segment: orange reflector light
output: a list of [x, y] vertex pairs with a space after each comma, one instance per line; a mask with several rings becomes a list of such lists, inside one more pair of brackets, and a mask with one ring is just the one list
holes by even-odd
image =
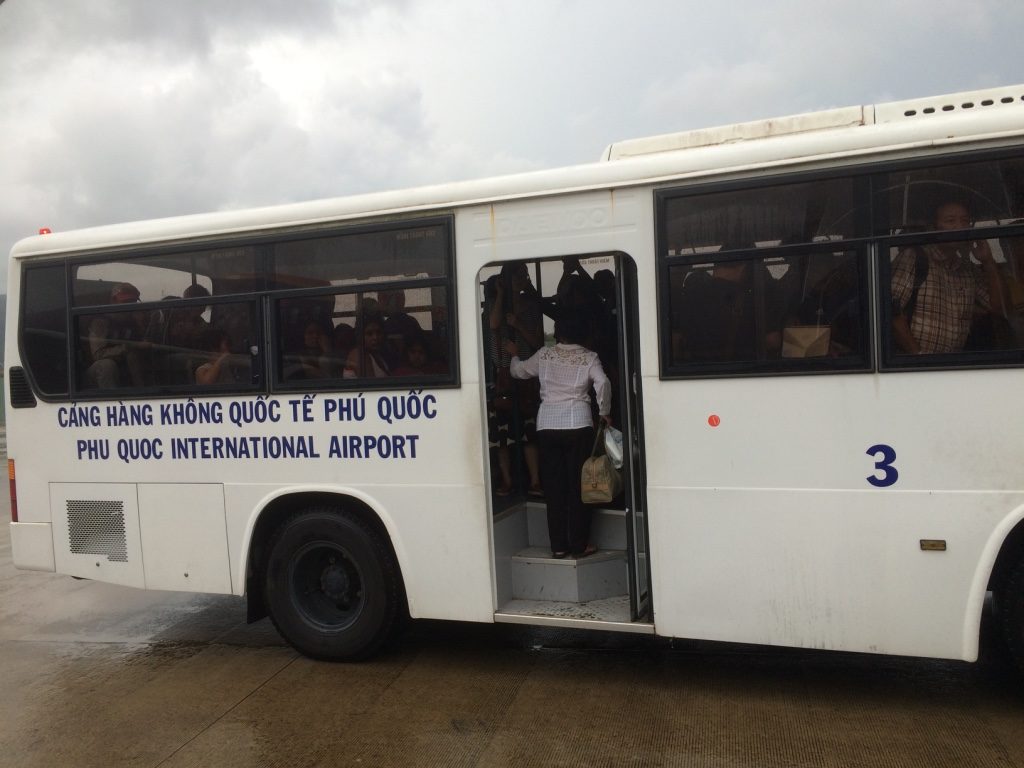
[[8, 467], [9, 483], [11, 510], [11, 516], [12, 522], [18, 522], [18, 514], [16, 494], [15, 464], [13, 459], [8, 459]]

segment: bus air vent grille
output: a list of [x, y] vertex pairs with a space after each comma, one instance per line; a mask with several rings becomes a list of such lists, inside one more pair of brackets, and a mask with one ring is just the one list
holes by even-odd
[[11, 368], [9, 372], [9, 383], [11, 402], [12, 408], [31, 408], [36, 407], [37, 402], [29, 384], [27, 376], [23, 368], [19, 366]]
[[67, 500], [69, 544], [71, 553], [105, 556], [112, 562], [127, 562], [127, 549], [123, 502], [104, 500]]

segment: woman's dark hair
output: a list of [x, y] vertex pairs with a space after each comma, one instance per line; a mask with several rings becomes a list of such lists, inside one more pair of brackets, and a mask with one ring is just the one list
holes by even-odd
[[210, 352], [219, 352], [222, 341], [229, 338], [227, 332], [220, 328], [207, 328], [201, 334], [199, 338], [201, 349]]
[[589, 330], [587, 324], [582, 317], [576, 314], [562, 312], [556, 320], [554, 331], [556, 340], [569, 344], [583, 344], [587, 341], [588, 331]]

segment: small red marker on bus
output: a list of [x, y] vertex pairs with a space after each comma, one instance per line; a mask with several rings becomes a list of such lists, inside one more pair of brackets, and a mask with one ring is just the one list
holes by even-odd
[[38, 232], [40, 235], [51, 234], [52, 232], [50, 228], [46, 227], [41, 227]]
[[715, 427], [719, 426], [720, 422], [720, 417], [716, 414], [711, 414], [708, 418], [708, 423], [711, 427]]

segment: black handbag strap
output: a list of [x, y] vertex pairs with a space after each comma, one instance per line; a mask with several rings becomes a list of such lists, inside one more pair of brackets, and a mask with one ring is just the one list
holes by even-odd
[[[603, 420], [597, 429], [593, 449], [592, 447], [591, 458], [601, 455], [605, 452], [603, 448], [603, 438], [605, 427]], [[601, 449], [599, 452], [599, 445]]]

